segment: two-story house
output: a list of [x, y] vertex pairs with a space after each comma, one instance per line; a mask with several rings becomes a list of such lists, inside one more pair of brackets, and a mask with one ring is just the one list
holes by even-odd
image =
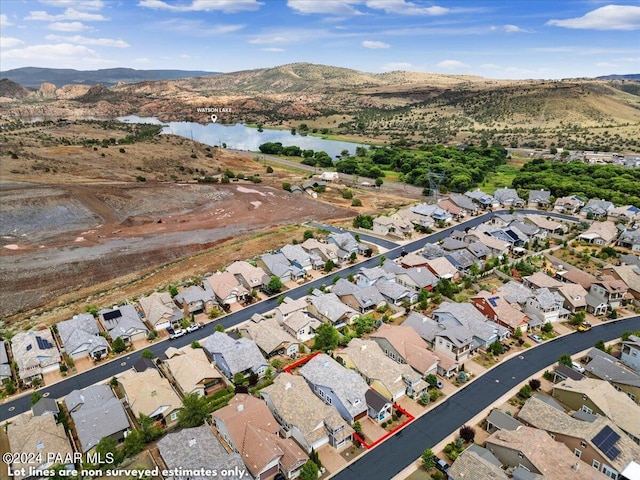
[[269, 366], [267, 361], [254, 341], [244, 337], [237, 339], [232, 338], [225, 333], [216, 331], [201, 342], [203, 348], [209, 357], [228, 379], [232, 379], [238, 373], [246, 375], [252, 373], [259, 376], [263, 376]]

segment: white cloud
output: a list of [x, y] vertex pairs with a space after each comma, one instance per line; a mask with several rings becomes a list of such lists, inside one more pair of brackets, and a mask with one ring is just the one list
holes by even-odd
[[51, 41], [67, 42], [76, 44], [96, 46], [100, 46], [120, 48], [126, 48], [131, 47], [126, 41], [107, 38], [89, 38], [78, 35], [72, 36], [63, 36], [50, 34], [45, 37], [46, 40]]
[[254, 0], [192, 0], [190, 5], [173, 5], [161, 0], [141, 0], [138, 5], [142, 7], [150, 8], [160, 10], [165, 10], [177, 12], [212, 11], [221, 11], [224, 13], [232, 13], [244, 11], [254, 11], [259, 9], [265, 3]]
[[25, 42], [19, 39], [10, 37], [0, 37], [0, 44], [3, 48], [8, 49], [18, 47], [24, 44]]
[[40, 0], [40, 3], [53, 6], [60, 7], [74, 7], [79, 9], [88, 10], [98, 10], [104, 7], [104, 2], [101, 0]]
[[594, 65], [601, 68], [614, 68], [619, 66], [619, 65], [614, 63], [608, 62], [599, 62]]
[[57, 31], [71, 32], [75, 32], [85, 30], [89, 28], [80, 22], [54, 22], [48, 26], [49, 29]]
[[268, 48], [264, 48], [260, 49], [260, 50], [268, 52], [284, 52], [285, 50], [286, 49], [275, 47], [266, 47]]
[[360, 15], [362, 12], [352, 7], [352, 5], [357, 5], [362, 3], [362, 0], [334, 0], [330, 1], [324, 0], [287, 0], [287, 6], [297, 12], [304, 14], [312, 14], [317, 13], [321, 14], [344, 15]]
[[71, 8], [67, 8], [62, 14], [52, 15], [45, 11], [30, 11], [25, 20], [42, 21], [60, 21], [67, 20], [90, 21], [105, 21], [109, 19], [100, 14], [84, 12]]
[[247, 25], [235, 24], [222, 24], [208, 25], [201, 20], [188, 20], [175, 18], [173, 19], [159, 22], [154, 25], [162, 31], [173, 31], [180, 32], [186, 35], [190, 35], [198, 37], [202, 37], [220, 35], [237, 31], [243, 29]]
[[451, 10], [447, 8], [437, 6], [421, 7], [412, 2], [408, 2], [405, 0], [366, 0], [366, 6], [370, 8], [382, 10], [387, 13], [405, 15], [417, 15], [440, 16], [449, 13]]
[[374, 41], [366, 40], [361, 42], [362, 46], [369, 49], [385, 49], [390, 47], [390, 45], [384, 42], [380, 41]]
[[573, 29], [614, 30], [635, 30], [640, 29], [640, 7], [634, 6], [608, 5], [587, 13], [581, 17], [571, 18], [562, 20], [554, 19], [548, 21], [546, 25], [558, 26]]
[[84, 46], [69, 44], [42, 44], [40, 45], [33, 45], [18, 49], [4, 50], [0, 52], [0, 57], [5, 59], [34, 60], [39, 64], [42, 62], [51, 64], [58, 62], [63, 63], [69, 60], [80, 61], [87, 58], [97, 58], [98, 56], [96, 52]]
[[471, 68], [469, 65], [457, 60], [445, 60], [438, 63], [437, 67], [445, 69], [453, 70], [462, 69], [467, 69]]
[[5, 14], [0, 14], [0, 27], [4, 28], [5, 27], [12, 26], [13, 24], [8, 19], [7, 15]]
[[291, 29], [277, 29], [254, 36], [249, 40], [249, 44], [278, 44], [295, 43], [310, 40], [316, 40], [324, 38], [340, 38], [351, 37], [357, 35], [353, 33], [343, 33], [321, 29], [289, 28]]
[[508, 24], [503, 26], [505, 32], [510, 33], [533, 33], [531, 32], [533, 31], [524, 29], [515, 25]]

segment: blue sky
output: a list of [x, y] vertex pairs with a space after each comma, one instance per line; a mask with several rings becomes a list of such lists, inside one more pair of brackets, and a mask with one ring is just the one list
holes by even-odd
[[640, 1], [560, 0], [447, 0], [435, 1], [413, 0], [2, 0], [0, 7], [0, 70], [29, 66], [84, 69], [123, 67], [144, 69], [167, 68], [229, 72], [299, 62], [321, 63], [376, 73], [395, 70], [408, 70], [453, 74], [471, 74], [494, 78], [549, 78], [590, 77], [608, 74], [640, 73]]

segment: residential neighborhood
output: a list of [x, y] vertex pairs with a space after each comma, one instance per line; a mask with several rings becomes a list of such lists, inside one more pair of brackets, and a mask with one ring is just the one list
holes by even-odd
[[[23, 331], [0, 343], [0, 369], [5, 387], [9, 382], [37, 396], [38, 388], [142, 349], [142, 357], [123, 372], [58, 400], [36, 398], [36, 413], [7, 428], [11, 448], [29, 443], [21, 429], [38, 422], [57, 448], [72, 449], [86, 454], [112, 441], [112, 448], [127, 451], [138, 431], [152, 448], [148, 458], [154, 465], [244, 469], [252, 479], [306, 478], [302, 470], [315, 468], [322, 479], [338, 473], [352, 460], [483, 375], [501, 361], [551, 339], [636, 314], [640, 305], [640, 276], [634, 240], [639, 225], [629, 223], [626, 213], [602, 202], [570, 198], [552, 200], [548, 191], [531, 191], [526, 201], [513, 189], [497, 189], [491, 196], [479, 190], [453, 195], [436, 203], [422, 203], [377, 217], [370, 229], [312, 231], [303, 239], [250, 259], [232, 261], [225, 269], [115, 305], [82, 312], [50, 329]], [[616, 342], [612, 350], [591, 349], [578, 359], [577, 367], [561, 365], [545, 376], [545, 387], [517, 400], [512, 411], [491, 410], [482, 441], [461, 443], [454, 456], [437, 452], [449, 478], [634, 478], [623, 473], [640, 462], [640, 382], [640, 330]], [[257, 310], [229, 329], [220, 322], [230, 313], [238, 315], [270, 298], [277, 299], [274, 308]], [[412, 250], [406, 248], [416, 239], [451, 226], [447, 236]], [[456, 228], [455, 224], [496, 208], [507, 208], [472, 227]], [[394, 242], [403, 251], [389, 259], [376, 237]], [[546, 216], [552, 210], [582, 215], [568, 219]], [[166, 339], [169, 343], [158, 355], [148, 348]], [[193, 424], [189, 418], [198, 404], [205, 410]], [[537, 214], [515, 210], [526, 205], [540, 210]], [[178, 347], [170, 343], [184, 337], [194, 340]], [[63, 430], [59, 415], [72, 420]], [[376, 263], [358, 264], [373, 256]]]

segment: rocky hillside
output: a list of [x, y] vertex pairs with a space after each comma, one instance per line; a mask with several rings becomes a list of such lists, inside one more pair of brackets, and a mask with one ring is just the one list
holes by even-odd
[[2, 78], [0, 81], [0, 98], [11, 99], [21, 99], [29, 96], [32, 92], [28, 89], [11, 80], [7, 78]]

